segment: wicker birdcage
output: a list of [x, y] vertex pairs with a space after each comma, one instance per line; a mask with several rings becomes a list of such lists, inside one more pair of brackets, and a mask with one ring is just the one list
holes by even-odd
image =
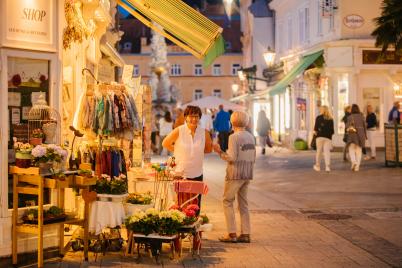
[[44, 135], [43, 142], [47, 144], [60, 144], [61, 134], [61, 122], [60, 115], [57, 110], [47, 105], [44, 94], [41, 94], [36, 102], [31, 109], [28, 115], [28, 130], [29, 140], [31, 140], [34, 131], [40, 130]]

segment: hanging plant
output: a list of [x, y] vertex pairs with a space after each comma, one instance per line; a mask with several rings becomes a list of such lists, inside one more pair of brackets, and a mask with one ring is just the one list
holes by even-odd
[[88, 37], [86, 26], [81, 24], [78, 17], [78, 11], [74, 10], [74, 2], [72, 1], [66, 1], [64, 6], [65, 12], [65, 16], [67, 24], [67, 27], [64, 28], [63, 35], [63, 45], [64, 49], [66, 49], [70, 48], [71, 44], [77, 41], [78, 42], [82, 42], [84, 38]]

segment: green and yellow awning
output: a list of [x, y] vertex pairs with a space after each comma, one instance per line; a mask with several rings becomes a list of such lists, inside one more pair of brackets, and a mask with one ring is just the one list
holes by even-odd
[[208, 67], [216, 58], [224, 53], [224, 41], [222, 35], [222, 28], [180, 0], [117, 0], [118, 4], [127, 11], [146, 25], [167, 38], [180, 47], [189, 52], [198, 58], [204, 60], [204, 65]]

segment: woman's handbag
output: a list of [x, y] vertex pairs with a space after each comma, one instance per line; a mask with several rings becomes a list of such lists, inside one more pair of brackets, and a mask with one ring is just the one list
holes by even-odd
[[271, 136], [269, 134], [266, 139], [267, 146], [271, 148], [273, 147], [273, 140]]
[[316, 142], [317, 135], [313, 135], [312, 142], [311, 140], [310, 148], [313, 148], [311, 149], [316, 150], [317, 149]]

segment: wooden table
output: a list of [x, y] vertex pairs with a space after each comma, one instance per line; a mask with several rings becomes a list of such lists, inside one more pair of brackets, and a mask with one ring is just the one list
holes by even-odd
[[[84, 230], [84, 254], [85, 260], [88, 260], [88, 236], [89, 238], [88, 227], [89, 203], [85, 201], [84, 214], [84, 219], [70, 218], [60, 222], [48, 224], [44, 224], [44, 212], [43, 208], [44, 198], [44, 188], [55, 189], [57, 192], [57, 205], [64, 210], [64, 204], [65, 188], [75, 187], [89, 190], [89, 186], [95, 184], [97, 180], [86, 180], [82, 177], [77, 175], [77, 171], [67, 171], [63, 173], [67, 176], [65, 180], [53, 179], [50, 174], [41, 174], [40, 169], [35, 167], [27, 168], [20, 168], [13, 166], [10, 169], [10, 173], [13, 174], [13, 203], [12, 226], [12, 261], [13, 265], [17, 265], [17, 257], [18, 233], [38, 234], [38, 267], [43, 267], [43, 238], [44, 228], [57, 225], [59, 226], [59, 249], [61, 256], [70, 246], [70, 242], [64, 247], [64, 224], [77, 225], [82, 226]], [[26, 224], [18, 222], [18, 194], [30, 194], [38, 196], [38, 224]]]

